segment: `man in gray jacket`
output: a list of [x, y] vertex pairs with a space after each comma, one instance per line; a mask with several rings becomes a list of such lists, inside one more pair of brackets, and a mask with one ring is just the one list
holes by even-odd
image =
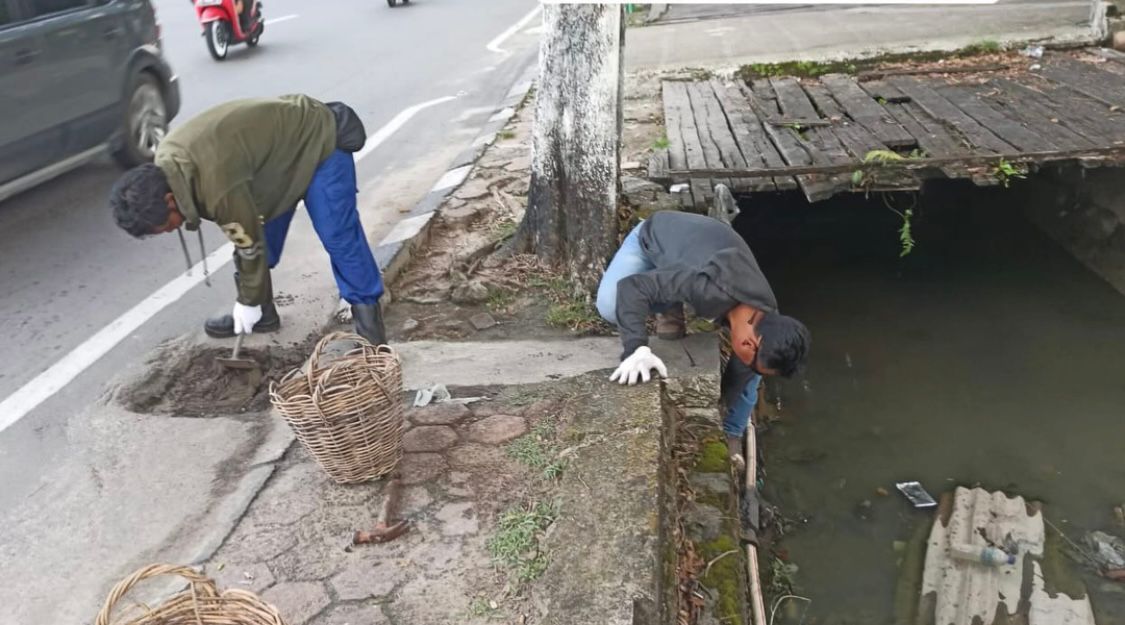
[[626, 385], [649, 380], [654, 369], [663, 377], [668, 376], [664, 363], [649, 350], [646, 324], [649, 313], [665, 313], [658, 316], [658, 337], [671, 340], [684, 335], [683, 303], [690, 305], [697, 315], [730, 327], [732, 355], [722, 376], [722, 395], [726, 410], [723, 427], [733, 460], [742, 460], [736, 452], [757, 399], [757, 389], [762, 375], [793, 376], [806, 362], [811, 340], [808, 329], [798, 320], [779, 314], [776, 299], [747, 243], [728, 225], [711, 217], [664, 210], [633, 228], [606, 270], [598, 289], [597, 306], [602, 317], [619, 328], [623, 345], [622, 362], [609, 379]]

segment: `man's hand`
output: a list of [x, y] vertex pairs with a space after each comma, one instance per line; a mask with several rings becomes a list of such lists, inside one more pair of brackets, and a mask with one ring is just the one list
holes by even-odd
[[233, 308], [232, 314], [235, 334], [248, 334], [252, 333], [254, 325], [262, 318], [262, 311], [261, 306], [246, 306], [236, 301]]
[[639, 381], [648, 382], [651, 376], [650, 371], [655, 368], [662, 378], [668, 378], [666, 366], [659, 358], [652, 353], [648, 346], [640, 346], [632, 354], [623, 361], [610, 377], [610, 381], [617, 381], [621, 384], [635, 384]]

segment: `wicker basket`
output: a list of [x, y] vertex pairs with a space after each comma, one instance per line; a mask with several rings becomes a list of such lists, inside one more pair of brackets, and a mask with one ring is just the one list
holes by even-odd
[[[220, 593], [212, 580], [189, 567], [162, 564], [142, 568], [117, 584], [110, 593], [96, 619], [96, 625], [286, 625], [277, 610], [250, 591], [238, 589], [229, 589]], [[137, 604], [120, 610], [116, 618], [112, 618], [116, 606], [134, 586], [147, 579], [163, 575], [177, 575], [189, 581], [188, 588], [172, 596], [157, 606], [150, 607]]]
[[[271, 402], [285, 419], [303, 445], [336, 483], [358, 483], [382, 477], [395, 470], [402, 455], [402, 435], [404, 427], [404, 407], [401, 363], [396, 353], [388, 346], [374, 346], [358, 335], [339, 332], [327, 335], [317, 343], [304, 371], [295, 370], [270, 387]], [[341, 357], [321, 363], [326, 346], [333, 341], [353, 341], [359, 346]]]

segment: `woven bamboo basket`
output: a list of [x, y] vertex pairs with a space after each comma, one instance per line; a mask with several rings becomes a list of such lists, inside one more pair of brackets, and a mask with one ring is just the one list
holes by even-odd
[[[220, 593], [212, 580], [189, 567], [163, 564], [155, 564], [140, 569], [120, 582], [112, 589], [96, 619], [95, 625], [286, 625], [277, 610], [253, 593], [242, 589], [229, 589]], [[188, 580], [188, 587], [154, 607], [135, 604], [115, 610], [129, 592], [144, 580], [165, 575], [176, 575]]]
[[[404, 410], [401, 362], [395, 351], [386, 345], [374, 346], [356, 334], [337, 332], [325, 336], [317, 343], [304, 371], [295, 370], [270, 387], [271, 402], [291, 427], [302, 444], [334, 481], [341, 484], [364, 482], [385, 476], [396, 468], [402, 456], [402, 435], [404, 427]], [[322, 362], [327, 344], [337, 341], [353, 341], [358, 346], [340, 357]]]

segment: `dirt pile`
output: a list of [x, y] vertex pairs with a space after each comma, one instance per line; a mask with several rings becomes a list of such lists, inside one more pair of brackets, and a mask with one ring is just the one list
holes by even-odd
[[116, 393], [116, 400], [135, 413], [201, 418], [269, 410], [269, 385], [303, 364], [311, 350], [312, 343], [287, 347], [270, 346], [260, 349], [244, 349], [242, 354], [258, 362], [262, 372], [260, 381], [252, 386], [248, 373], [226, 369], [215, 361], [217, 357], [230, 357], [230, 349], [205, 346], [182, 347], [173, 345], [160, 350], [147, 364], [147, 371], [137, 379], [126, 384]]

